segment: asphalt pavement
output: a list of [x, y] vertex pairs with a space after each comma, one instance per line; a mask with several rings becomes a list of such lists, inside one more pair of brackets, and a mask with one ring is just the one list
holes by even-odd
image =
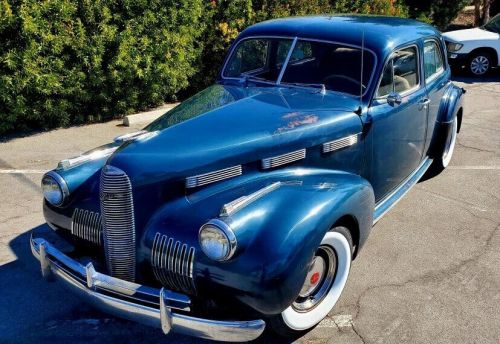
[[[329, 316], [312, 331], [298, 339], [297, 343], [500, 343], [500, 78], [498, 74], [481, 81], [462, 77], [456, 82], [467, 90], [464, 118], [451, 166], [440, 174], [422, 181], [376, 225], [367, 243], [352, 267], [349, 280], [342, 297]], [[43, 224], [40, 182], [43, 171], [53, 168], [59, 160], [70, 157], [109, 141], [115, 136], [140, 129], [141, 125], [128, 128], [120, 125], [121, 120], [107, 123], [61, 129], [10, 139], [0, 144], [0, 343], [196, 343], [207, 342], [173, 334], [165, 337], [161, 331], [115, 318], [95, 310], [81, 301], [57, 283], [48, 283], [41, 279], [38, 264], [31, 255], [28, 242], [30, 230]], [[278, 338], [266, 333], [258, 342], [276, 342]]]

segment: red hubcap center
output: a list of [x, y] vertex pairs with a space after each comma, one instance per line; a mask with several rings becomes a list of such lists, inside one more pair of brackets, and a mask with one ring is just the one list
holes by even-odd
[[315, 284], [319, 281], [320, 277], [320, 273], [319, 272], [315, 272], [311, 277], [310, 279], [310, 283], [313, 285]]

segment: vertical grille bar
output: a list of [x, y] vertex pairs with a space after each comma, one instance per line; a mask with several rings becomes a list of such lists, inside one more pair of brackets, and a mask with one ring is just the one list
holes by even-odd
[[101, 216], [99, 213], [77, 208], [75, 209], [72, 216], [71, 229], [71, 233], [75, 236], [90, 242], [97, 245], [101, 245], [102, 241], [102, 231]]
[[151, 263], [154, 275], [161, 284], [175, 290], [184, 292], [195, 295], [196, 291], [193, 276], [194, 261], [195, 255], [195, 248], [165, 235], [161, 235], [160, 233], [156, 233], [152, 246], [151, 257]]
[[109, 271], [112, 276], [130, 281], [135, 281], [136, 245], [135, 226], [132, 191], [130, 180], [123, 170], [108, 165], [103, 168], [101, 175], [100, 195], [101, 203], [101, 212], [103, 220], [103, 236], [107, 266]]

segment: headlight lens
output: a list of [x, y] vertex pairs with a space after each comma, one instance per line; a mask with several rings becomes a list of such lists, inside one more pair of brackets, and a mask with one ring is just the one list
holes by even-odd
[[235, 235], [229, 226], [224, 222], [220, 220], [214, 219], [202, 226], [199, 233], [199, 239], [200, 245], [204, 253], [211, 259], [219, 261], [224, 261], [230, 259], [233, 255], [236, 249], [237, 244]]
[[62, 178], [58, 174], [57, 176], [54, 172], [50, 172], [43, 176], [41, 183], [43, 194], [46, 200], [51, 204], [57, 206], [61, 205], [64, 201], [67, 194], [66, 190], [67, 190], [66, 186]]
[[450, 52], [455, 52], [459, 50], [463, 47], [463, 44], [452, 42], [447, 42], [447, 50]]

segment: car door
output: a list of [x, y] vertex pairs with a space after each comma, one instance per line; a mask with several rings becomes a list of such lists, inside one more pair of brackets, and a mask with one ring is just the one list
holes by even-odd
[[429, 99], [428, 114], [427, 140], [424, 152], [427, 152], [433, 133], [439, 110], [439, 107], [449, 80], [449, 76], [446, 71], [444, 63], [444, 50], [440, 40], [433, 38], [429, 38], [424, 41], [423, 54], [423, 64], [424, 76], [427, 94], [427, 98]]
[[372, 135], [371, 180], [377, 202], [400, 184], [417, 168], [423, 157], [427, 125], [427, 105], [428, 101], [425, 88], [421, 80], [419, 46], [411, 45], [394, 51], [385, 65], [375, 97], [369, 109], [372, 120]]

